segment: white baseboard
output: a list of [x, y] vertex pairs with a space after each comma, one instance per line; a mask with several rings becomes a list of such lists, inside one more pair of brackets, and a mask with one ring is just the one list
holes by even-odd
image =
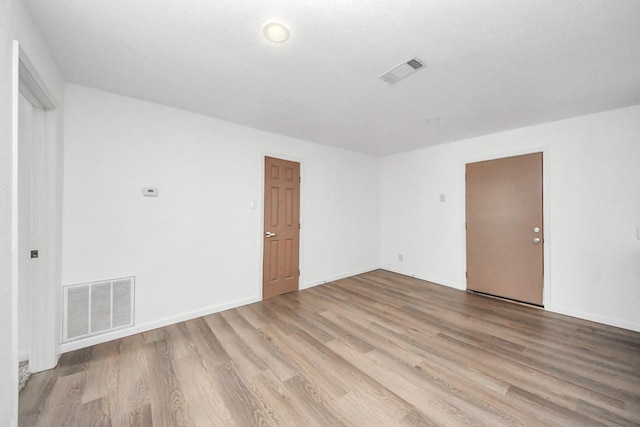
[[[158, 320], [137, 325], [131, 328], [123, 329], [101, 335], [67, 343], [60, 344], [60, 353], [64, 353], [117, 339], [196, 318], [261, 301], [260, 295], [248, 298], [241, 299], [218, 305]], [[640, 323], [626, 321], [563, 307], [549, 305], [544, 308], [552, 312], [594, 322], [630, 330], [640, 332]], [[307, 283], [301, 286], [300, 290], [306, 289], [338, 280], [381, 269], [460, 290], [465, 290], [458, 285], [449, 283], [437, 278], [421, 276], [383, 266], [375, 266], [348, 273], [335, 276], [320, 280]], [[20, 354], [21, 359], [27, 356]]]
[[303, 284], [300, 288], [300, 290], [306, 289], [335, 281], [350, 277], [357, 275], [367, 273], [379, 269], [380, 267], [376, 266], [374, 267], [370, 267], [363, 269], [340, 275], [331, 277], [321, 280], [314, 281], [307, 283]]
[[[605, 316], [564, 307], [556, 306], [551, 304], [545, 305], [544, 309], [548, 311], [584, 320], [591, 321], [602, 324], [640, 332], [640, 323], [627, 321], [625, 320], [612, 318]], [[412, 277], [438, 284], [461, 290], [466, 290], [466, 288], [458, 285], [447, 283], [437, 278], [429, 277], [423, 277], [389, 267], [382, 266], [380, 268], [399, 274]]]
[[149, 322], [137, 325], [131, 328], [123, 329], [101, 335], [66, 343], [61, 344], [60, 349], [62, 353], [68, 352], [132, 335], [196, 318], [257, 302], [261, 300], [260, 296], [256, 296], [248, 298], [232, 301], [227, 303], [214, 306], [161, 319], [157, 321]]
[[640, 323], [632, 322], [620, 319], [611, 318], [609, 317], [564, 307], [549, 305], [544, 308], [551, 312], [594, 322], [630, 330], [640, 332]]
[[466, 290], [466, 288], [460, 286], [462, 285], [452, 283], [441, 279], [440, 278], [418, 275], [390, 267], [382, 266], [380, 268], [388, 271], [406, 276], [412, 277], [440, 285], [460, 290]]
[[[235, 301], [169, 317], [155, 321], [136, 325], [131, 328], [122, 329], [104, 334], [66, 343], [60, 344], [60, 352], [64, 353], [133, 335], [195, 318], [204, 316], [226, 310], [261, 301], [261, 296], [252, 297]], [[333, 281], [372, 271], [379, 268], [375, 266], [318, 281], [307, 283], [300, 287], [301, 290], [324, 284]]]

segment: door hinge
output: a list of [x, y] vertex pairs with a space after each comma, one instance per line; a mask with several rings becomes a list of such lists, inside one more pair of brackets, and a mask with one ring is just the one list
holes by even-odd
[[300, 269], [298, 269], [298, 277], [300, 277]]
[[299, 183], [301, 183], [301, 177], [299, 177]]

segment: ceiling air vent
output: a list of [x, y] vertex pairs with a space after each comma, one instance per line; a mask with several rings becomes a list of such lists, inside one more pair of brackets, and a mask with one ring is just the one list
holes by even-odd
[[380, 79], [390, 84], [393, 84], [409, 76], [414, 73], [418, 70], [424, 67], [420, 59], [416, 58], [412, 58], [392, 68], [379, 76]]

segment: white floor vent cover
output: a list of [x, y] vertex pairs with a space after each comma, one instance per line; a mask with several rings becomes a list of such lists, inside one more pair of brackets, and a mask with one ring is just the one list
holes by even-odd
[[132, 326], [134, 325], [134, 277], [121, 278], [91, 283], [63, 286], [63, 342], [72, 341]]

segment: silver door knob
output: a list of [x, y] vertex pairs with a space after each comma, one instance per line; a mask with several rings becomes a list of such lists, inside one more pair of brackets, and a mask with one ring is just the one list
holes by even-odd
[[266, 232], [266, 236], [267, 238], [274, 237], [277, 235], [275, 232]]
[[533, 230], [534, 233], [538, 233], [540, 232], [540, 228], [538, 227], [534, 227]]
[[533, 243], [535, 244], [539, 244], [541, 241], [541, 239], [537, 237], [535, 238], [533, 238]]

